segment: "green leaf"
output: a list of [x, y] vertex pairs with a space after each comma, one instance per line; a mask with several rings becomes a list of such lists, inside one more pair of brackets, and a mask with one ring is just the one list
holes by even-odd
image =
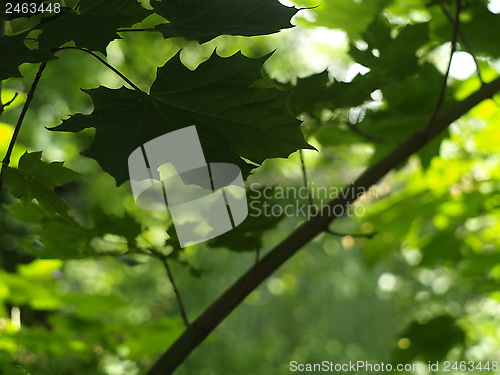
[[208, 246], [212, 248], [225, 248], [236, 251], [253, 251], [262, 246], [262, 236], [265, 231], [274, 229], [283, 218], [279, 216], [248, 216], [245, 221], [232, 230], [221, 235], [209, 241]]
[[428, 241], [421, 249], [423, 256], [421, 263], [422, 266], [434, 266], [442, 264], [447, 264], [453, 266], [464, 257], [463, 256], [461, 251], [462, 243], [455, 233], [456, 228], [445, 230], [439, 232]]
[[[471, 48], [475, 55], [484, 54], [489, 55], [497, 58], [500, 57], [500, 43], [498, 43], [498, 26], [500, 23], [498, 14], [493, 14], [487, 9], [486, 2], [477, 1], [472, 3], [463, 10], [460, 25], [460, 30], [467, 39], [467, 48]], [[443, 42], [449, 42], [452, 33], [453, 25], [443, 15], [438, 13], [433, 19], [433, 30], [437, 39]]]
[[[366, 133], [376, 137], [386, 138], [390, 142], [378, 143], [372, 160], [376, 160], [383, 156], [395, 146], [390, 140], [404, 139], [427, 124], [435, 107], [443, 78], [442, 74], [432, 64], [425, 64], [420, 67], [418, 75], [410, 75], [403, 79], [393, 81], [382, 87], [384, 105], [381, 109], [367, 111], [365, 118], [358, 126]], [[430, 164], [431, 159], [439, 154], [441, 142], [448, 136], [448, 132], [443, 132], [420, 150], [417, 154], [421, 161], [423, 167], [427, 168]], [[453, 101], [453, 85], [447, 89], [442, 111]]]
[[52, 48], [58, 47], [67, 41], [71, 40], [75, 42], [76, 47], [99, 51], [105, 54], [107, 45], [113, 40], [119, 38], [116, 32], [120, 27], [129, 27], [141, 21], [148, 16], [151, 12], [142, 7], [136, 0], [84, 0], [81, 4], [77, 11], [71, 10], [63, 14], [53, 16], [44, 20], [36, 29], [42, 30], [42, 34], [38, 38], [41, 47]]
[[323, 72], [303, 79], [298, 80], [297, 85], [290, 96], [289, 105], [292, 112], [296, 114], [300, 114], [306, 112], [311, 113], [316, 110], [320, 111], [325, 108], [330, 108], [335, 109], [342, 108], [355, 107], [360, 105], [370, 99], [370, 94], [379, 87], [380, 83], [378, 78], [371, 75], [363, 76], [357, 75], [351, 83], [337, 82], [331, 83], [327, 72]]
[[15, 364], [13, 359], [9, 359], [3, 352], [0, 356], [0, 374], [19, 375], [27, 375], [28, 373], [20, 366]]
[[435, 362], [444, 360], [448, 352], [455, 346], [464, 343], [465, 337], [465, 333], [456, 323], [455, 319], [448, 315], [443, 315], [434, 318], [425, 323], [415, 321], [403, 332], [402, 337], [407, 338], [410, 342], [409, 348], [405, 349], [400, 349], [395, 352], [395, 360], [400, 363], [408, 363], [418, 360]]
[[48, 61], [56, 58], [47, 51], [43, 50], [33, 50], [27, 47], [24, 42], [27, 33], [23, 33], [15, 36], [4, 36], [0, 38], [0, 81], [9, 78], [18, 77], [22, 77], [22, 76], [19, 70], [19, 66], [25, 63], [39, 63]]
[[423, 168], [426, 169], [430, 167], [432, 159], [440, 154], [441, 146], [442, 141], [449, 137], [449, 130], [447, 129], [441, 133], [434, 138], [426, 145], [416, 153], [420, 160], [420, 162]]
[[391, 38], [391, 28], [383, 18], [377, 18], [362, 35], [368, 45], [365, 50], [360, 50], [353, 43], [351, 46], [350, 54], [359, 63], [371, 69], [372, 74], [376, 74], [380, 77], [386, 77], [391, 79], [404, 77], [418, 70], [418, 60], [416, 54], [417, 50], [425, 44], [429, 39], [429, 28], [427, 23], [423, 23], [404, 27], [395, 38]]
[[47, 163], [41, 160], [41, 152], [26, 153], [20, 158], [18, 169], [7, 167], [4, 171], [4, 183], [9, 186], [14, 196], [20, 199], [25, 203], [30, 203], [34, 198], [49, 214], [57, 214], [68, 218], [68, 207], [64, 200], [57, 195], [54, 191], [54, 187], [63, 185], [77, 178], [79, 174], [63, 166], [63, 162], [57, 162]]
[[301, 148], [312, 148], [305, 141], [299, 127], [300, 123], [287, 110], [287, 93], [271, 88], [250, 88], [251, 84], [261, 77], [261, 67], [266, 58], [250, 59], [239, 53], [229, 58], [222, 58], [214, 54], [209, 60], [199, 66], [194, 72], [182, 65], [178, 54], [158, 70], [156, 79], [149, 94], [124, 88], [115, 90], [102, 87], [86, 91], [94, 100], [95, 110], [91, 115], [76, 114], [52, 130], [76, 132], [93, 126], [97, 131], [92, 145], [84, 154], [97, 160], [103, 169], [116, 179], [118, 185], [128, 179], [128, 156], [137, 148], [146, 142], [164, 134], [187, 126], [196, 125], [206, 159], [210, 162], [227, 162], [239, 165], [246, 176], [252, 167], [240, 158], [243, 157], [255, 163], [262, 163], [266, 158], [284, 157]]
[[[34, 204], [24, 205], [17, 204], [9, 207], [15, 219], [34, 224], [30, 232], [31, 236], [23, 242], [29, 252], [39, 258], [46, 259], [76, 259], [101, 255], [115, 255], [124, 253], [129, 249], [135, 247], [135, 239], [141, 232], [141, 226], [134, 218], [127, 214], [122, 217], [108, 215], [100, 208], [95, 208], [91, 210], [92, 227], [83, 227], [71, 217], [52, 217], [38, 205]], [[104, 237], [108, 234], [119, 236], [127, 240], [108, 240]], [[92, 240], [101, 240], [100, 244]], [[104, 243], [106, 249], [101, 248]]]
[[[212, 248], [225, 248], [236, 251], [254, 251], [258, 248], [262, 248], [262, 241], [264, 232], [274, 229], [285, 217], [283, 213], [280, 215], [272, 215], [265, 212], [265, 205], [270, 205], [273, 203], [264, 197], [263, 189], [255, 190], [251, 189], [247, 195], [248, 200], [248, 210], [249, 214], [245, 220], [234, 229], [208, 241], [208, 246]], [[267, 187], [269, 190], [271, 187]]]
[[[312, 111], [327, 108], [335, 109], [360, 106], [367, 101], [371, 101], [370, 94], [374, 91], [394, 82], [400, 82], [394, 78], [402, 79], [418, 71], [418, 60], [415, 52], [428, 41], [428, 24], [420, 24], [403, 28], [395, 38], [391, 38], [391, 29], [383, 19], [376, 19], [362, 35], [369, 47], [364, 50], [360, 50], [352, 43], [350, 53], [355, 61], [371, 69], [366, 75], [358, 75], [350, 83], [338, 82], [331, 83], [327, 71], [298, 81], [297, 85], [290, 97], [290, 107], [293, 113], [299, 114], [305, 112], [311, 113]], [[375, 49], [379, 55], [377, 58], [374, 54]], [[396, 94], [401, 98], [401, 90]]]
[[126, 213], [123, 217], [117, 217], [106, 214], [100, 206], [97, 206], [92, 209], [92, 217], [94, 224], [94, 235], [103, 236], [106, 234], [112, 234], [120, 236], [126, 239], [129, 247], [135, 246], [135, 239], [141, 232], [141, 225], [133, 217]]
[[87, 229], [70, 220], [46, 218], [37, 229], [33, 230], [32, 233], [38, 236], [38, 241], [32, 241], [26, 240], [25, 245], [30, 252], [35, 256], [42, 259], [76, 259], [98, 255], [97, 250], [90, 246], [91, 235]]
[[206, 42], [220, 35], [233, 35], [252, 36], [276, 33], [282, 29], [292, 27], [290, 20], [298, 11], [297, 9], [283, 6], [277, 0], [214, 0], [210, 1], [204, 0], [170, 0], [158, 1], [152, 0], [151, 4], [157, 13], [169, 20], [169, 24], [161, 24], [156, 27], [166, 38], [175, 37], [183, 37], [189, 40], [195, 40], [202, 43]]

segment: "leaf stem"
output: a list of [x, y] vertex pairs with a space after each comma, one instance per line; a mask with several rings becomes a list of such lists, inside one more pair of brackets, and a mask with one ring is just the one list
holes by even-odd
[[182, 318], [184, 323], [187, 328], [190, 324], [187, 315], [182, 298], [180, 292], [177, 287], [174, 276], [167, 259], [168, 258], [164, 257], [161, 260], [167, 273], [167, 275], [172, 285], [177, 301]]
[[456, 0], [455, 11], [455, 17], [453, 25], [453, 29], [451, 41], [450, 57], [449, 58], [447, 68], [443, 79], [438, 98], [430, 119], [426, 126], [426, 130], [433, 126], [438, 114], [441, 109], [445, 97], [449, 75], [451, 68], [452, 61], [457, 45], [457, 39], [459, 31], [460, 18], [461, 8], [461, 0]]
[[94, 57], [109, 69], [111, 70], [121, 78], [127, 83], [135, 90], [138, 91], [143, 91], [123, 74], [121, 72], [106, 61], [95, 53], [91, 51], [84, 48], [82, 48], [67, 46], [69, 47], [61, 47], [55, 50], [55, 52], [57, 52], [63, 50], [77, 50], [82, 51]]
[[301, 165], [303, 180], [304, 187], [306, 190], [309, 207], [311, 208], [315, 205], [314, 204], [311, 193], [309, 187], [308, 179], [307, 170], [305, 163], [304, 155], [302, 149], [299, 150], [300, 156]]
[[[485, 83], [482, 76], [479, 64], [476, 57], [471, 45], [470, 44], [467, 37], [463, 31], [459, 28], [458, 33], [468, 53], [471, 55], [476, 66], [476, 72], [481, 84], [485, 84]], [[446, 17], [451, 24], [454, 25], [455, 21], [446, 8], [442, 3], [439, 3], [439, 6], [442, 12]]]
[[179, 290], [175, 281], [174, 275], [172, 271], [168, 262], [167, 256], [159, 251], [150, 248], [149, 250], [153, 256], [160, 260], [164, 267], [166, 272], [174, 291], [179, 308], [182, 319], [187, 329], [190, 326], [185, 307]]
[[2, 188], [2, 177], [4, 170], [4, 168], [10, 166], [10, 159], [21, 128], [27, 112], [34, 96], [35, 91], [38, 85], [42, 75], [48, 63], [45, 62], [40, 65], [30, 89], [27, 95], [27, 97], [22, 109], [9, 144], [6, 154], [2, 162], [2, 166], [0, 172], [0, 192]]

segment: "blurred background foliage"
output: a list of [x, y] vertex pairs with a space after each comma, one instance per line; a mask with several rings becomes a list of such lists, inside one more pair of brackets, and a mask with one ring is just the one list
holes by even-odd
[[[333, 361], [418, 362], [453, 360], [491, 361], [500, 359], [500, 97], [485, 101], [450, 127], [449, 132], [394, 171], [356, 204], [360, 214], [335, 221], [334, 230], [345, 234], [378, 232], [373, 239], [321, 234], [255, 291], [178, 370], [177, 374], [255, 374], [288, 373], [290, 361], [307, 362]], [[165, 40], [159, 33], [124, 33], [107, 48], [107, 60], [146, 92], [155, 78], [155, 70], [182, 49], [181, 60], [188, 68], [194, 69], [214, 52], [226, 58], [241, 50], [246, 57], [259, 57], [274, 51], [263, 67], [267, 82], [286, 90], [298, 85], [290, 100], [290, 109], [301, 116], [304, 136], [319, 151], [303, 150], [310, 186], [340, 187], [350, 182], [368, 165], [429, 120], [447, 62], [452, 27], [440, 8], [452, 10], [453, 2], [442, 0], [297, 0], [286, 4], [304, 8], [292, 19], [296, 27], [273, 35], [252, 38], [223, 36], [201, 45], [178, 38]], [[41, 254], [38, 228], [27, 217], [37, 217], [3, 191], [0, 218], [0, 374], [82, 374], [133, 375], [143, 373], [183, 330], [174, 292], [158, 259], [129, 250], [123, 229], [92, 239], [93, 254], [78, 254], [69, 234], [55, 232], [52, 248], [66, 255], [64, 260]], [[67, 201], [76, 220], [87, 227], [125, 223], [138, 226], [138, 243], [161, 248], [168, 238], [164, 228], [171, 222], [166, 213], [141, 211], [135, 206], [128, 182], [120, 187], [94, 161], [79, 155], [93, 139], [91, 129], [78, 134], [48, 132], [70, 114], [92, 112], [91, 100], [79, 88], [122, 87], [123, 81], [90, 56], [67, 49], [48, 65], [12, 156], [14, 167], [25, 150], [43, 150], [44, 161], [65, 161], [65, 166], [83, 174], [76, 180], [55, 190]], [[172, 257], [172, 267], [190, 319], [194, 318], [255, 260], [254, 246], [259, 243], [262, 254], [287, 236], [305, 217], [282, 217], [211, 242], [190, 247]], [[476, 70], [486, 82], [498, 76], [500, 69], [498, 1], [465, 1], [460, 24], [472, 51], [462, 42], [453, 61], [446, 104], [463, 98], [481, 86]], [[247, 181], [248, 185], [301, 188], [303, 178], [299, 152], [286, 159], [267, 160]], [[2, 103], [21, 93], [3, 115], [0, 125], [0, 152], [3, 156], [36, 68], [25, 64], [20, 68], [25, 78], [5, 81], [2, 93]], [[26, 29], [26, 19], [13, 20], [9, 34]], [[276, 199], [271, 203], [284, 206], [296, 200]], [[155, 24], [154, 15], [136, 27]], [[313, 203], [320, 205], [327, 201], [317, 198]]]

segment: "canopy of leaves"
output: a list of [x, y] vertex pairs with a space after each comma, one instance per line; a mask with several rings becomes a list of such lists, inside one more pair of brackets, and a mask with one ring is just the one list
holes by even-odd
[[[176, 370], [178, 375], [205, 373], [268, 374], [289, 370], [290, 360], [306, 363], [362, 361], [393, 363], [410, 363], [465, 360], [492, 364], [499, 352], [500, 208], [500, 96], [492, 92], [410, 159], [404, 160], [343, 213], [325, 233], [319, 234], [278, 270], [265, 267], [280, 257], [271, 250], [284, 240], [291, 248], [305, 239], [289, 236], [346, 186], [412, 134], [426, 128], [432, 118], [461, 108], [461, 101], [499, 77], [498, 11], [493, 1], [359, 0], [293, 0], [294, 8], [273, 0], [171, 0], [155, 1], [117, 0], [64, 0], [61, 14], [5, 14], [5, 0], [0, 0], [0, 21], [7, 34], [0, 37], [0, 151], [2, 158], [0, 205], [0, 374], [135, 375], [145, 373], [184, 329], [178, 299], [182, 298], [190, 322], [244, 273], [274, 272], [259, 288], [253, 290], [207, 342]], [[248, 188], [249, 217], [234, 230], [203, 243], [180, 249], [169, 211], [147, 211], [136, 207], [128, 181], [127, 159], [131, 151], [157, 136], [196, 124], [207, 161], [233, 163], [242, 167]], [[53, 54], [61, 45], [98, 52], [94, 55], [77, 52]], [[48, 63], [35, 90], [30, 92], [38, 63]], [[16, 139], [14, 152], [4, 159], [11, 137]], [[450, 42], [457, 39], [450, 71]], [[244, 287], [235, 294], [239, 302], [248, 290]], [[15, 130], [22, 111], [22, 128]]]

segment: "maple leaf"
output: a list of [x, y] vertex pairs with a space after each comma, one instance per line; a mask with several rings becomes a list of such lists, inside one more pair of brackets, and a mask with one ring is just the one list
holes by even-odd
[[169, 23], [156, 26], [156, 30], [161, 31], [165, 38], [174, 37], [183, 37], [189, 40], [195, 40], [202, 43], [210, 40], [220, 35], [233, 35], [252, 36], [276, 33], [282, 29], [293, 27], [289, 20], [298, 12], [298, 9], [284, 6], [277, 1], [271, 0], [216, 0], [212, 1], [202, 0], [180, 0], [158, 1], [152, 0], [151, 4], [157, 13], [167, 19]]
[[13, 195], [25, 203], [30, 203], [34, 198], [49, 214], [58, 214], [68, 218], [68, 207], [64, 200], [54, 192], [54, 187], [64, 185], [81, 175], [65, 167], [62, 162], [57, 162], [47, 163], [41, 160], [41, 152], [26, 153], [19, 160], [18, 168], [5, 167], [3, 172], [4, 176], [4, 183], [10, 187]]
[[225, 162], [238, 164], [246, 175], [254, 167], [246, 163], [241, 157], [258, 164], [269, 158], [284, 157], [301, 148], [312, 148], [305, 141], [300, 130], [300, 123], [287, 110], [287, 93], [273, 88], [258, 88], [249, 86], [261, 77], [261, 66], [268, 56], [252, 60], [239, 53], [229, 58], [222, 58], [214, 54], [209, 60], [199, 66], [194, 72], [182, 65], [178, 54], [158, 70], [156, 79], [152, 86], [150, 94], [125, 88], [113, 89], [102, 87], [85, 91], [93, 98], [95, 109], [91, 115], [76, 114], [51, 130], [75, 132], [91, 127], [97, 130], [91, 147], [83, 154], [97, 160], [103, 169], [116, 179], [118, 185], [128, 179], [128, 157], [134, 150], [150, 140], [169, 132], [195, 124], [208, 162]]
[[81, 4], [78, 10], [69, 10], [62, 14], [55, 15], [42, 21], [42, 23], [35, 28], [43, 31], [38, 38], [40, 46], [50, 48], [58, 47], [65, 42], [70, 40], [74, 41], [76, 46], [80, 48], [85, 48], [106, 53], [106, 47], [113, 40], [119, 38], [116, 32], [119, 27], [129, 27], [141, 21], [152, 13], [143, 7], [135, 0], [84, 0]]
[[33, 50], [27, 47], [24, 42], [27, 33], [23, 33], [15, 36], [4, 36], [0, 38], [0, 80], [16, 77], [22, 77], [22, 76], [19, 70], [19, 66], [24, 63], [36, 63], [45, 62], [56, 58], [47, 51], [43, 50]]

